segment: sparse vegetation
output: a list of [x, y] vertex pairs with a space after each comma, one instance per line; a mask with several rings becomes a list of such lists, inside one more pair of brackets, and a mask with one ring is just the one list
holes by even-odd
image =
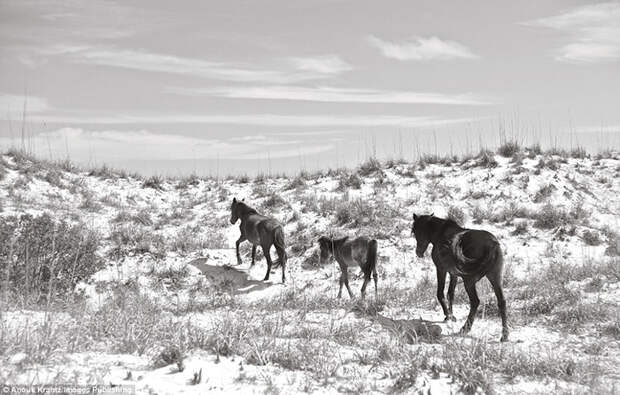
[[555, 207], [551, 203], [547, 203], [540, 208], [540, 210], [536, 213], [536, 217], [534, 225], [539, 228], [544, 229], [552, 229], [557, 227], [563, 225], [570, 223], [571, 219], [566, 211], [561, 208]]
[[147, 253], [157, 257], [162, 257], [165, 253], [165, 239], [159, 234], [150, 232], [146, 227], [131, 224], [114, 225], [110, 234], [111, 247], [108, 254], [112, 259], [120, 259], [127, 256]]
[[272, 192], [266, 199], [263, 203], [263, 207], [270, 209], [274, 208], [278, 208], [286, 205], [287, 204], [286, 200], [282, 198], [278, 193]]
[[511, 223], [514, 219], [519, 218], [527, 218], [532, 216], [528, 209], [521, 205], [515, 202], [510, 202], [508, 205], [493, 213], [489, 219], [493, 222], [504, 222], [507, 224]]
[[143, 185], [142, 183], [143, 188], [150, 188], [158, 190], [163, 190], [163, 184], [164, 180], [162, 176], [154, 175], [144, 180]]
[[[339, 169], [290, 177], [227, 177], [216, 180], [193, 175], [181, 178], [132, 176], [116, 185], [124, 173], [104, 167], [77, 174], [71, 163], [47, 163], [25, 155], [0, 161], [0, 195], [9, 197], [0, 201], [0, 303], [0, 358], [5, 361], [22, 352], [26, 357], [2, 365], [0, 382], [6, 369], [39, 370], [40, 363], [57, 364], [66, 353], [130, 354], [147, 362], [148, 375], [160, 367], [198, 389], [213, 383], [211, 365], [236, 363], [237, 381], [269, 392], [325, 389], [346, 392], [415, 392], [431, 378], [459, 393], [502, 393], [507, 383], [543, 382], [565, 392], [600, 391], [612, 376], [605, 366], [615, 362], [616, 342], [620, 337], [617, 308], [608, 297], [620, 279], [618, 234], [608, 220], [616, 215], [612, 207], [601, 207], [600, 200], [611, 196], [620, 166], [601, 160], [592, 174], [578, 171], [584, 152], [543, 151], [538, 147], [523, 149], [516, 147], [481, 152], [460, 161], [452, 156], [423, 155], [417, 165], [371, 159], [355, 170]], [[458, 325], [438, 324], [443, 333], [432, 339], [410, 331], [407, 323], [443, 318], [436, 296], [436, 280], [430, 258], [416, 259], [410, 236], [411, 212], [431, 212], [445, 206], [448, 216], [462, 225], [470, 220], [497, 235], [505, 254], [504, 284], [515, 343], [500, 345], [485, 338], [499, 329], [498, 308], [491, 286], [481, 281], [479, 320], [467, 338], [452, 334], [464, 319], [468, 301], [459, 279], [455, 300]], [[352, 302], [337, 299], [338, 277], [330, 262], [319, 267], [316, 238], [320, 235], [367, 235], [379, 239], [379, 296]], [[230, 201], [234, 195], [245, 199], [262, 213], [274, 215], [284, 224], [289, 257], [287, 286], [256, 280], [264, 275], [265, 260], [259, 247], [255, 267], [249, 268], [251, 246], [245, 242], [241, 248], [244, 266], [237, 267], [232, 249], [239, 232], [229, 222]], [[27, 210], [37, 213], [43, 207], [55, 210], [37, 225], [40, 213], [27, 220], [12, 214]], [[362, 281], [357, 269], [351, 269], [349, 277], [356, 298]], [[143, 375], [132, 367], [123, 377], [139, 386]], [[6, 323], [33, 314], [19, 326]], [[540, 178], [531, 170], [539, 162]], [[554, 339], [554, 348], [546, 344], [547, 336]], [[76, 276], [71, 272], [79, 255]], [[540, 338], [528, 337], [533, 329]]]
[[582, 234], [582, 238], [587, 245], [594, 246], [600, 245], [602, 242], [598, 232], [590, 230], [585, 230]]
[[476, 159], [476, 165], [482, 167], [489, 168], [493, 168], [498, 166], [498, 162], [497, 162], [493, 153], [493, 152], [486, 150], [481, 150]]
[[500, 145], [500, 146], [497, 151], [501, 156], [506, 157], [512, 157], [516, 155], [516, 154], [520, 152], [521, 148], [518, 142], [514, 141], [507, 141]]
[[550, 197], [553, 192], [556, 188], [551, 184], [545, 184], [547, 185], [542, 185], [537, 191], [534, 196], [533, 200], [535, 203], [539, 203], [544, 201]]
[[360, 177], [355, 173], [348, 174], [344, 173], [339, 178], [337, 190], [340, 191], [346, 191], [350, 188], [355, 189], [360, 189], [362, 185], [362, 181]]
[[452, 220], [461, 226], [465, 225], [466, 215], [464, 211], [464, 210], [459, 207], [455, 205], [452, 205], [448, 207], [447, 214], [447, 218]]
[[363, 163], [359, 166], [359, 174], [362, 176], [367, 176], [381, 170], [382, 166], [379, 160], [378, 160], [374, 157], [370, 157]]
[[477, 204], [472, 208], [471, 212], [471, 216], [474, 224], [481, 224], [484, 220], [488, 218], [488, 211], [484, 209], [478, 204]]
[[0, 261], [2, 265], [2, 277], [5, 282], [3, 288], [17, 297], [27, 302], [38, 303], [68, 296], [74, 289], [77, 284], [103, 268], [103, 263], [96, 253], [100, 245], [100, 235], [80, 223], [74, 225], [67, 222], [54, 220], [49, 214], [34, 216], [25, 214], [18, 217], [4, 217], [0, 224]]
[[522, 235], [527, 234], [528, 230], [528, 227], [527, 222], [523, 221], [519, 222], [515, 225], [515, 228], [512, 233], [514, 235]]

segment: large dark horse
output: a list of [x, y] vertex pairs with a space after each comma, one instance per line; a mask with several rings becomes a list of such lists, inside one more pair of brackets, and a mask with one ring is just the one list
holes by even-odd
[[364, 236], [353, 239], [346, 237], [338, 239], [334, 239], [323, 236], [318, 239], [320, 250], [320, 261], [324, 262], [332, 256], [335, 258], [339, 265], [341, 271], [338, 298], [341, 298], [343, 284], [345, 285], [350, 297], [353, 298], [352, 292], [349, 286], [348, 275], [348, 267], [353, 266], [359, 266], [364, 274], [364, 281], [361, 290], [362, 298], [365, 298], [366, 287], [370, 280], [372, 275], [375, 287], [375, 299], [377, 295], [377, 275], [376, 271], [377, 251], [377, 241]]
[[[490, 233], [486, 231], [462, 228], [453, 221], [439, 218], [432, 215], [419, 215], [413, 214], [412, 233], [416, 236], [417, 245], [416, 252], [419, 257], [423, 257], [429, 243], [433, 244], [431, 256], [436, 267], [438, 284], [437, 297], [442, 307], [446, 321], [455, 319], [452, 313], [452, 308], [457, 277], [462, 277], [470, 302], [470, 311], [466, 321], [460, 333], [465, 334], [469, 332], [474, 321], [480, 301], [478, 297], [475, 285], [481, 278], [486, 276], [490, 282], [498, 301], [499, 312], [502, 322], [502, 332], [501, 341], [508, 341], [509, 330], [507, 321], [506, 304], [502, 288], [503, 256], [498, 240]], [[451, 274], [448, 290], [448, 305], [446, 305], [444, 290], [447, 272]]]
[[242, 241], [249, 240], [252, 244], [252, 267], [255, 263], [256, 248], [259, 244], [267, 261], [267, 270], [264, 280], [268, 280], [273, 264], [270, 253], [270, 249], [273, 244], [279, 257], [278, 262], [282, 268], [282, 282], [285, 283], [285, 272], [287, 257], [283, 230], [282, 226], [276, 219], [259, 214], [255, 209], [234, 198], [232, 202], [230, 222], [234, 224], [241, 218], [240, 230], [241, 234], [239, 238], [236, 242], [236, 253], [238, 264], [242, 263], [239, 251], [239, 246]]

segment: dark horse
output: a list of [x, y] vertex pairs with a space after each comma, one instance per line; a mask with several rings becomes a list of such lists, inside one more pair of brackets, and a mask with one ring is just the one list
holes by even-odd
[[338, 239], [334, 239], [323, 236], [318, 239], [320, 247], [320, 261], [323, 262], [333, 256], [338, 263], [341, 271], [339, 292], [337, 297], [341, 299], [343, 284], [345, 285], [350, 297], [353, 298], [352, 292], [349, 286], [348, 277], [348, 267], [353, 266], [359, 266], [364, 274], [364, 281], [361, 290], [362, 298], [365, 298], [366, 287], [370, 280], [372, 275], [375, 287], [375, 299], [377, 295], [377, 275], [376, 271], [377, 251], [377, 241], [366, 237], [360, 237], [353, 239], [346, 237]]
[[[431, 256], [436, 267], [438, 284], [437, 297], [442, 307], [446, 321], [451, 320], [455, 321], [452, 310], [455, 289], [457, 282], [457, 276], [463, 278], [464, 285], [470, 301], [470, 311], [466, 321], [460, 332], [463, 335], [469, 332], [473, 323], [480, 302], [477, 293], [475, 285], [481, 278], [486, 276], [492, 286], [498, 301], [499, 312], [502, 322], [502, 331], [501, 342], [508, 341], [509, 330], [507, 321], [506, 304], [502, 288], [503, 256], [498, 240], [490, 233], [485, 231], [462, 228], [453, 221], [439, 218], [429, 215], [419, 215], [413, 214], [412, 233], [416, 236], [417, 245], [416, 252], [419, 257], [423, 257], [429, 243], [433, 244]], [[448, 306], [445, 299], [444, 290], [447, 272], [451, 274], [448, 290]]]
[[255, 263], [255, 258], [257, 245], [261, 246], [264, 255], [267, 261], [267, 270], [264, 280], [268, 280], [273, 264], [270, 253], [270, 249], [273, 244], [279, 257], [278, 262], [282, 268], [282, 282], [285, 283], [285, 270], [287, 258], [283, 229], [282, 226], [276, 219], [259, 214], [255, 209], [234, 198], [231, 207], [231, 215], [230, 222], [234, 224], [241, 218], [240, 230], [241, 234], [239, 238], [236, 242], [236, 253], [238, 264], [242, 263], [239, 251], [239, 246], [241, 242], [248, 240], [253, 244], [252, 249], [252, 267]]

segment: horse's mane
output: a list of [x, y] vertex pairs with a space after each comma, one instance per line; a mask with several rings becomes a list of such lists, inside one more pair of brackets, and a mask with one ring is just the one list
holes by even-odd
[[444, 229], [453, 228], [462, 228], [460, 225], [453, 220], [451, 219], [443, 219], [444, 225], [443, 223], [443, 227]]
[[254, 214], [258, 214], [257, 210], [251, 207], [245, 203], [243, 202], [238, 202], [237, 204], [241, 215]]
[[349, 236], [345, 236], [337, 238], [335, 237], [325, 236], [320, 237], [326, 241], [326, 242], [331, 243], [337, 243], [342, 242], [349, 238]]
[[453, 220], [451, 219], [445, 219], [432, 216], [429, 222], [429, 226], [431, 233], [443, 236], [447, 233], [451, 231], [457, 231], [464, 229]]

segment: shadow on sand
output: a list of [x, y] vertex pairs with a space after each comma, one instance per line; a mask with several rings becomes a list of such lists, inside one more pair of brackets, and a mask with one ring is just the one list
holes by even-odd
[[404, 319], [396, 320], [378, 314], [375, 319], [381, 326], [389, 331], [394, 335], [403, 339], [408, 343], [412, 344], [420, 342], [435, 343], [439, 342], [442, 333], [442, 329], [440, 326], [428, 321], [421, 319]]
[[246, 270], [236, 268], [232, 266], [226, 265], [221, 266], [208, 264], [208, 258], [199, 258], [187, 263], [197, 268], [213, 285], [229, 288], [233, 290], [234, 294], [247, 294], [265, 289], [271, 287], [273, 283], [252, 279]]
[[384, 309], [384, 302], [365, 302], [360, 300], [353, 306], [352, 310], [358, 318], [365, 317], [380, 324], [383, 328], [389, 331], [392, 335], [400, 338], [411, 344], [420, 342], [435, 343], [439, 342], [442, 334], [442, 328], [431, 321], [421, 319], [392, 319], [378, 313]]

